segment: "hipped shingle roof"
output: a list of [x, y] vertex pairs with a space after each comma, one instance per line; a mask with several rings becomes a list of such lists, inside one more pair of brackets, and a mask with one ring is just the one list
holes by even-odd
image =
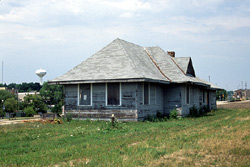
[[119, 81], [124, 82], [134, 82], [139, 81], [158, 82], [167, 84], [171, 82], [174, 83], [183, 83], [190, 82], [201, 85], [210, 87], [210, 84], [199, 79], [194, 76], [187, 76], [186, 74], [189, 62], [192, 58], [173, 58], [170, 56], [163, 50], [159, 47], [149, 47], [145, 48], [141, 46], [120, 39], [116, 39], [95, 54], [63, 75], [52, 80], [48, 82], [50, 83], [65, 84], [80, 83], [111, 82], [115, 82]]

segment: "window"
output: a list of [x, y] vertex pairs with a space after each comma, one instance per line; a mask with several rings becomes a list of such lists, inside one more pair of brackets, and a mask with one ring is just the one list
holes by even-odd
[[144, 91], [143, 89], [144, 97], [144, 105], [148, 105], [149, 103], [149, 83], [144, 83], [144, 89], [143, 87]]
[[205, 91], [203, 89], [203, 103], [205, 103]]
[[91, 94], [91, 84], [83, 84], [79, 85], [79, 105], [91, 105], [91, 97], [92, 99]]
[[120, 105], [120, 83], [107, 83], [107, 105]]
[[188, 84], [186, 87], [186, 104], [189, 104], [190, 100], [190, 86]]

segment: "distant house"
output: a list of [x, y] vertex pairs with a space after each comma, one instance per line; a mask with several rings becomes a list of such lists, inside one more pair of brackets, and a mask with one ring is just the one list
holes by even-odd
[[250, 98], [250, 89], [237, 89], [239, 90], [235, 90], [234, 93], [234, 98], [242, 100], [249, 100]]
[[135, 121], [142, 120], [149, 115], [154, 115], [158, 112], [168, 116], [171, 110], [177, 108], [180, 116], [185, 116], [189, 115], [189, 108], [194, 105], [198, 107], [207, 106], [210, 108], [216, 108], [216, 90], [221, 88], [202, 80], [196, 77], [194, 68], [190, 57], [175, 57], [175, 52], [166, 52], [159, 47], [143, 47], [120, 39], [116, 39], [98, 52], [65, 74], [50, 81], [49, 84], [59, 84], [64, 85], [65, 101], [65, 113], [71, 113], [73, 118], [82, 119], [100, 119], [102, 120], [109, 119], [113, 113], [118, 119], [128, 121]]
[[18, 93], [18, 100], [22, 102], [24, 101], [24, 97], [28, 95], [37, 95], [40, 93], [38, 92], [20, 92], [22, 93]]

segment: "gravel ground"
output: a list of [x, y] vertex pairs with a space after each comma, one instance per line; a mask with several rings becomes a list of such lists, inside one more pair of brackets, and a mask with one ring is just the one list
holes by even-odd
[[231, 109], [250, 109], [250, 100], [245, 100], [247, 101], [232, 102], [217, 102], [217, 108], [220, 109], [218, 108]]

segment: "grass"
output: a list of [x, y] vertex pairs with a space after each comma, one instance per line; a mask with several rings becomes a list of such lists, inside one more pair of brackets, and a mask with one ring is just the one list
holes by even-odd
[[15, 124], [15, 125], [0, 126], [0, 166], [250, 166], [250, 109], [231, 110], [225, 109], [219, 109], [204, 117], [179, 119], [160, 122], [117, 123], [113, 129], [110, 122], [96, 121], [73, 121], [58, 125], [34, 123]]

